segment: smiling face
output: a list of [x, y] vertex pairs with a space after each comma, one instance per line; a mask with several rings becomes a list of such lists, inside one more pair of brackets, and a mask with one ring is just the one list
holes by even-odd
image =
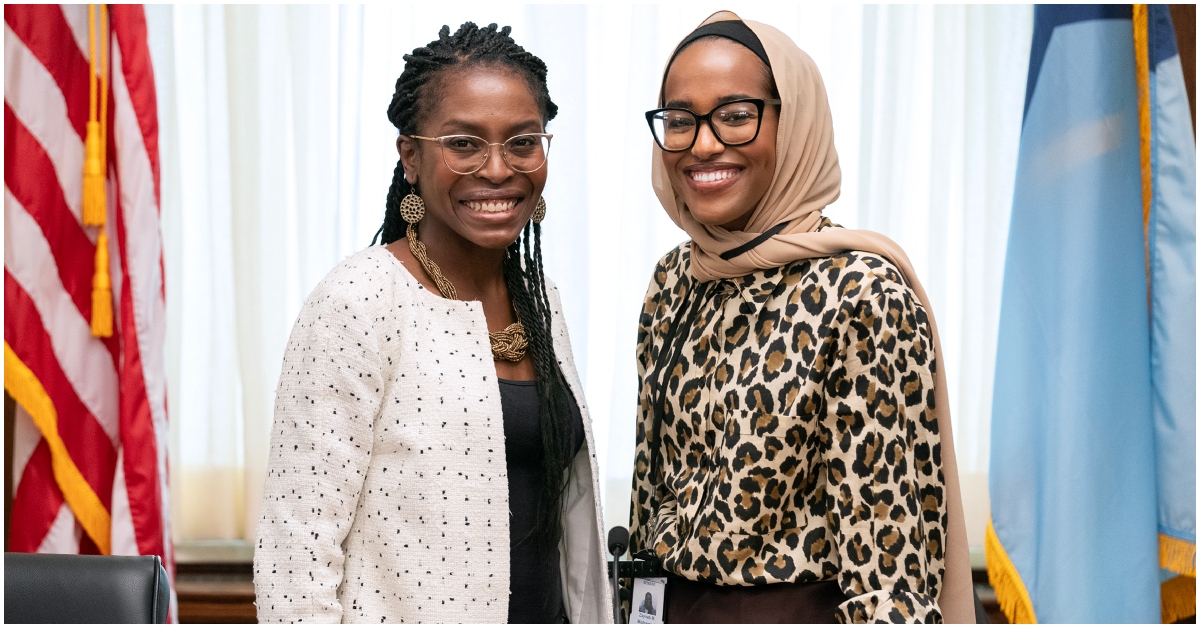
[[[476, 172], [466, 175], [456, 173], [447, 166], [437, 142], [410, 139], [402, 135], [396, 140], [407, 180], [417, 188], [425, 204], [426, 213], [419, 226], [422, 241], [439, 240], [460, 246], [502, 250], [514, 242], [534, 211], [546, 183], [547, 165], [531, 173], [516, 172], [503, 160], [500, 145], [492, 145], [486, 164]], [[415, 134], [429, 137], [462, 134], [478, 136], [493, 144], [499, 144], [518, 134], [543, 132], [543, 122], [535, 96], [526, 80], [512, 70], [501, 66], [474, 66], [439, 74], [428, 93], [436, 97], [435, 102], [419, 120]]]
[[[673, 187], [694, 218], [703, 224], [737, 231], [744, 228], [751, 214], [770, 186], [775, 166], [775, 151], [778, 126], [778, 109], [768, 105], [764, 110], [759, 134], [753, 142], [738, 146], [724, 146], [714, 135], [708, 123], [701, 123], [698, 136], [691, 150], [662, 154]], [[753, 52], [741, 45], [723, 38], [706, 38], [698, 40], [680, 52], [671, 65], [664, 86], [664, 106], [686, 108], [701, 115], [727, 102], [745, 98], [772, 99], [766, 67]]]

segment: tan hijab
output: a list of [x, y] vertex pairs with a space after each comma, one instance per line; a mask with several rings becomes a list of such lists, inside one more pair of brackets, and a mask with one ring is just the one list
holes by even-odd
[[[931, 326], [937, 362], [935, 398], [948, 509], [945, 556], [945, 576], [938, 602], [946, 623], [975, 623], [974, 600], [964, 519], [951, 426], [944, 362], [931, 305], [904, 251], [883, 234], [861, 230], [836, 229], [816, 232], [823, 208], [840, 196], [841, 175], [833, 139], [832, 119], [822, 79], [814, 61], [780, 30], [760, 22], [744, 21], [764, 45], [781, 100], [774, 178], [758, 207], [754, 211], [744, 231], [728, 231], [720, 227], [699, 224], [673, 190], [659, 148], [655, 144], [651, 175], [655, 192], [671, 219], [692, 237], [691, 272], [700, 281], [744, 276], [756, 270], [781, 266], [800, 259], [827, 257], [850, 249], [883, 255], [899, 268], [927, 312]], [[745, 244], [782, 222], [789, 223], [783, 230], [741, 255], [725, 261], [719, 255]], [[720, 11], [701, 24], [741, 19], [732, 12]]]

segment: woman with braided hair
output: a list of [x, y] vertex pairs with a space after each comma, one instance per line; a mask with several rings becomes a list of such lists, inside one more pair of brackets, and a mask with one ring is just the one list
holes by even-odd
[[611, 598], [606, 578], [594, 444], [556, 288], [544, 277], [540, 242], [550, 136], [544, 127], [558, 112], [547, 91], [545, 63], [512, 41], [510, 29], [466, 23], [453, 34], [444, 26], [435, 41], [408, 54], [387, 115], [399, 131], [397, 163], [381, 227], [371, 247], [345, 260], [320, 283], [304, 305], [290, 338], [277, 391], [269, 467], [255, 557], [255, 583], [259, 621], [351, 622], [596, 623], [611, 621]]
[[838, 197], [841, 181], [830, 110], [820, 73], [812, 60], [778, 29], [720, 11], [683, 39], [666, 65], [658, 106], [645, 114], [653, 137], [652, 182], [667, 215], [691, 237], [659, 260], [645, 299], [638, 338], [640, 388], [629, 550], [658, 559], [669, 577], [662, 605], [667, 623], [713, 622], [798, 623], [973, 622], [974, 606], [942, 357], [930, 303], [902, 249], [880, 233], [839, 228], [821, 214]]

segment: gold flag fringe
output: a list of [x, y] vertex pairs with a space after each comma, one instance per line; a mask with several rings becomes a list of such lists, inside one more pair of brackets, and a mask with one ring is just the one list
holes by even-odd
[[995, 592], [1001, 609], [1010, 622], [1031, 624], [1037, 622], [1032, 603], [1026, 588], [1021, 579], [1020, 575], [1012, 563], [997, 536], [989, 518], [986, 530], [985, 545], [988, 578]]
[[1196, 574], [1195, 566], [1196, 548], [1195, 543], [1160, 533], [1159, 537], [1159, 554], [1160, 566], [1183, 576], [1195, 578]]
[[1138, 105], [1139, 146], [1142, 204], [1145, 270], [1147, 282], [1147, 308], [1151, 308], [1151, 281], [1149, 224], [1153, 197], [1152, 146], [1152, 123], [1150, 107], [1148, 5], [1135, 3], [1132, 7], [1132, 23], [1133, 27]]
[[111, 554], [111, 516], [92, 487], [87, 482], [67, 450], [58, 430], [56, 408], [36, 376], [19, 358], [6, 341], [4, 347], [4, 386], [6, 391], [28, 414], [43, 436], [50, 450], [53, 476], [77, 521], [103, 554]]

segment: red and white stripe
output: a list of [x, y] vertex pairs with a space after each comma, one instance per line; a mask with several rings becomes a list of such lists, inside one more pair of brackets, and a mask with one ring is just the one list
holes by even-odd
[[[5, 5], [5, 17], [5, 226], [4, 237], [5, 341], [45, 388], [57, 411], [59, 435], [72, 459], [110, 514], [112, 553], [160, 555], [173, 578], [174, 566], [168, 505], [164, 281], [160, 205], [157, 105], [143, 8], [139, 5], [111, 5], [107, 231], [114, 300], [114, 330], [111, 339], [91, 336], [91, 294], [97, 228], [81, 225], [82, 178], [89, 81], [87, 5]], [[46, 439], [23, 409], [18, 408], [13, 446], [14, 489], [10, 544], [12, 551], [69, 553], [97, 551], [96, 543], [81, 529], [54, 478]]]

